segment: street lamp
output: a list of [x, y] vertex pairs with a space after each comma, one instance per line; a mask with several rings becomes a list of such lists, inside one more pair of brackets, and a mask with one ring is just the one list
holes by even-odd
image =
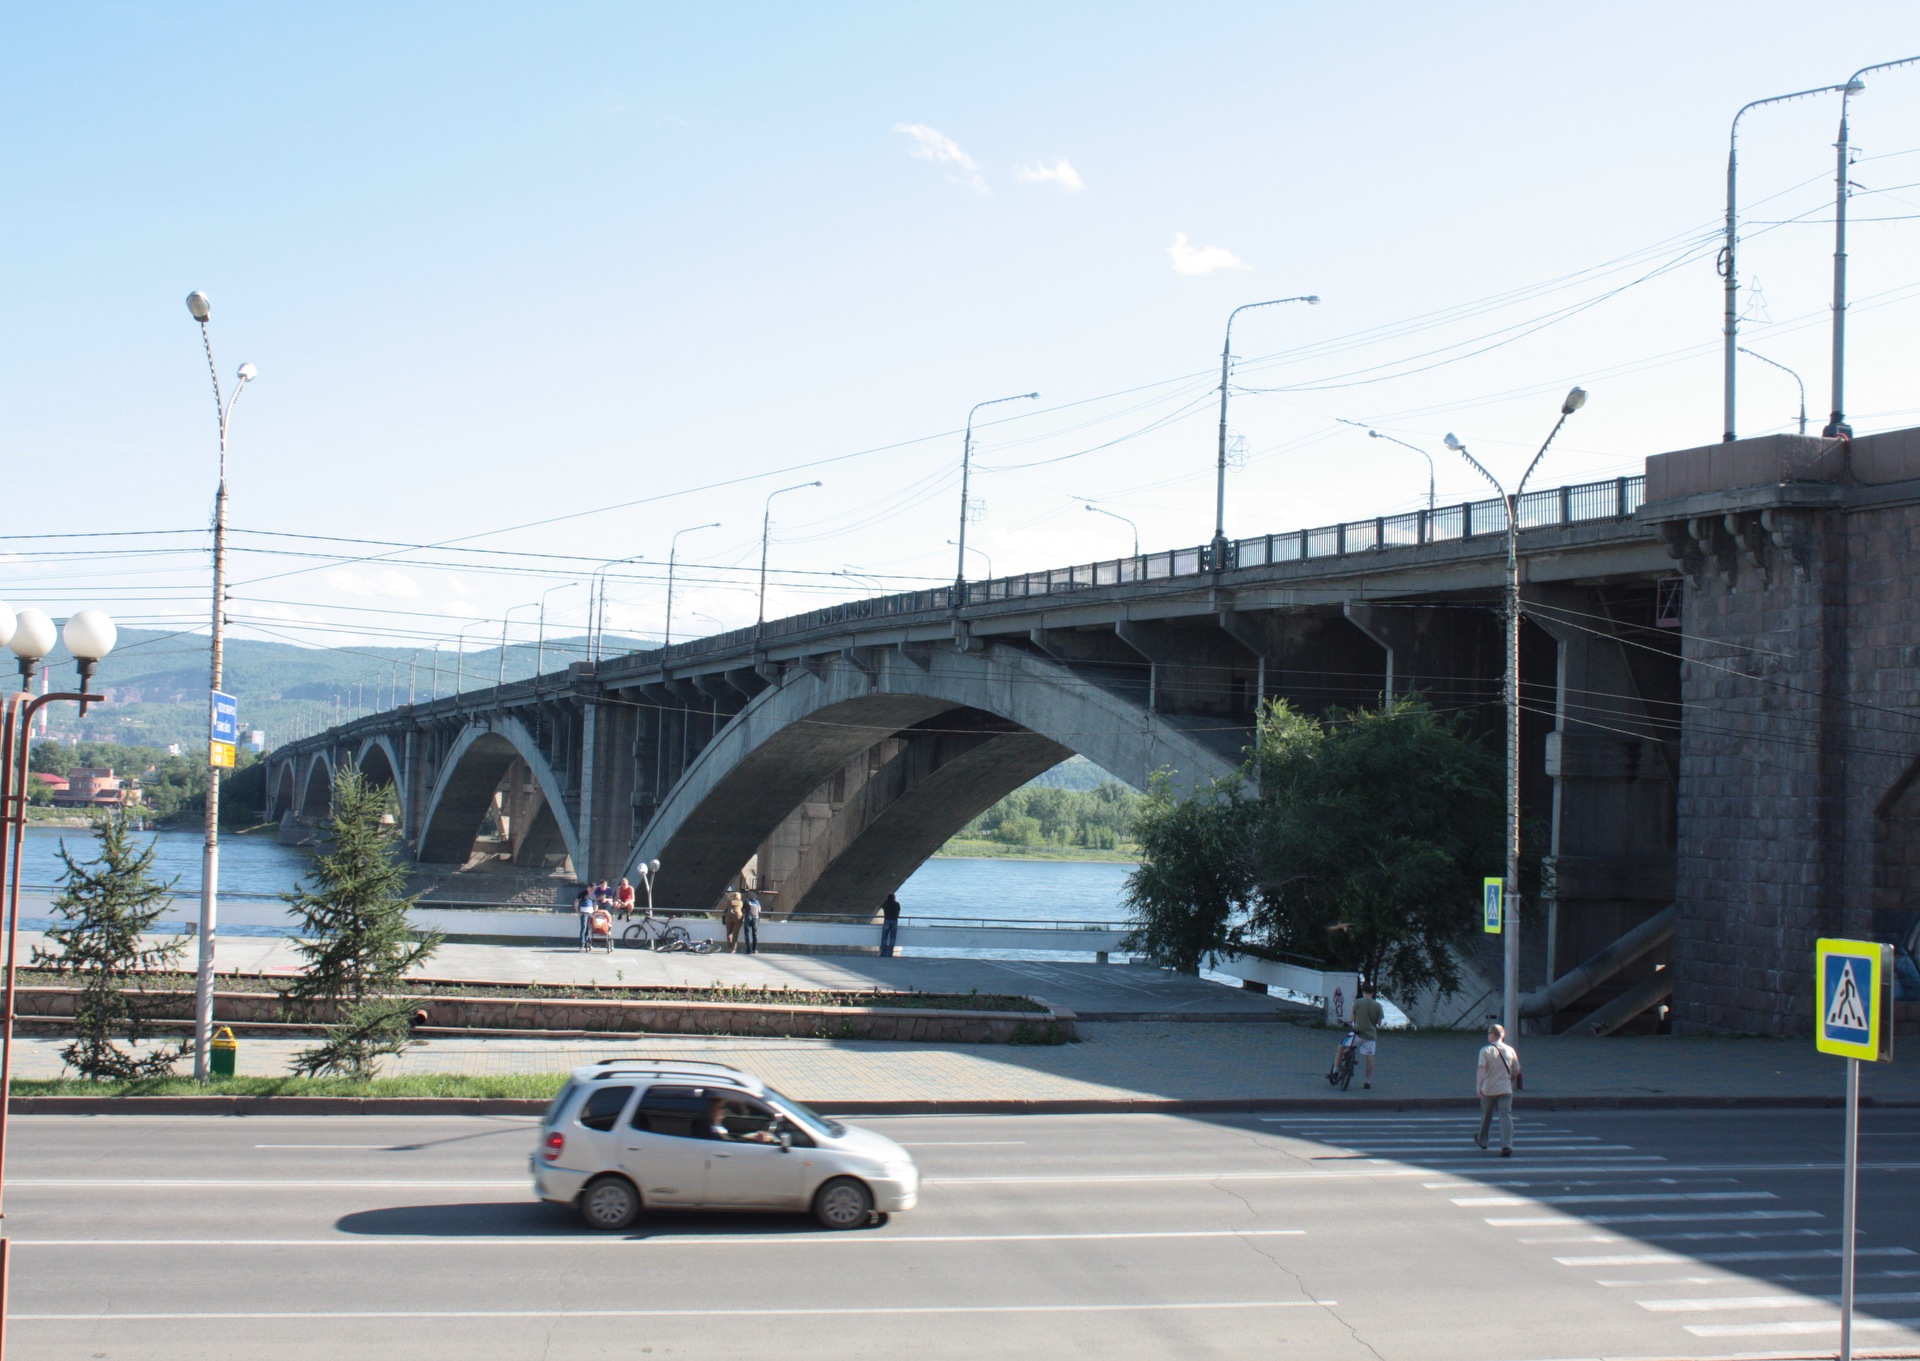
[[502, 624], [501, 647], [496, 689], [504, 685], [504, 665], [508, 636], [508, 626], [512, 613], [519, 608], [536, 608], [535, 602], [527, 602], [509, 608], [504, 612]]
[[798, 484], [774, 490], [767, 495], [763, 515], [762, 553], [760, 563], [757, 616], [754, 637], [754, 648], [758, 650], [764, 627], [767, 566], [770, 540], [771, 503], [777, 496], [791, 491], [822, 486], [822, 481], [817, 480], [809, 483]]
[[1434, 460], [1427, 451], [1406, 441], [1385, 434], [1362, 423], [1344, 418], [1335, 418], [1337, 422], [1366, 430], [1369, 438], [1385, 440], [1420, 454], [1427, 461], [1429, 468], [1429, 495], [1428, 514], [1430, 519], [1436, 507], [1436, 481]]
[[[973, 552], [981, 556], [986, 564], [987, 576], [990, 580], [994, 575], [990, 557], [985, 551], [969, 544], [964, 550]], [[947, 546], [960, 546], [957, 540], [946, 540]]]
[[1133, 557], [1140, 557], [1139, 536], [1137, 525], [1129, 518], [1101, 507], [1089, 501], [1084, 504], [1087, 511], [1108, 516], [1128, 525], [1133, 532]]
[[1519, 1034], [1520, 891], [1519, 886], [1521, 843], [1520, 800], [1520, 583], [1518, 549], [1518, 523], [1520, 504], [1526, 485], [1568, 417], [1586, 404], [1587, 392], [1578, 386], [1567, 393], [1557, 422], [1511, 495], [1450, 431], [1445, 437], [1446, 447], [1458, 453], [1495, 488], [1505, 504], [1507, 513], [1507, 548], [1505, 609], [1506, 657], [1504, 687], [1506, 717], [1507, 795], [1506, 841], [1507, 859], [1503, 904], [1503, 1021], [1510, 1035]]
[[544, 626], [547, 597], [556, 591], [579, 585], [577, 581], [557, 584], [542, 593], [539, 599], [538, 636], [536, 658], [536, 675], [543, 673], [544, 659]]
[[456, 663], [456, 697], [464, 692], [464, 641], [466, 632], [488, 622], [483, 619], [472, 621], [460, 628], [457, 632]]
[[677, 558], [677, 541], [682, 534], [720, 527], [720, 522], [711, 522], [698, 526], [688, 527], [675, 531], [670, 541], [670, 547], [663, 645], [663, 651], [671, 646], [671, 631], [675, 574]]
[[604, 620], [606, 587], [605, 576], [612, 567], [644, 560], [644, 553], [630, 556], [604, 562], [595, 570], [590, 579], [589, 624], [589, 657], [596, 665], [600, 658], [601, 642], [604, 632]]
[[1231, 334], [1234, 320], [1240, 312], [1263, 307], [1298, 302], [1317, 305], [1322, 301], [1318, 295], [1301, 295], [1246, 304], [1236, 308], [1229, 314], [1223, 347], [1220, 386], [1220, 411], [1218, 441], [1216, 498], [1216, 527], [1210, 547], [1211, 570], [1216, 572], [1226, 569], [1227, 542], [1224, 530], [1224, 511], [1227, 459], [1228, 403], [1231, 357]]
[[965, 553], [969, 505], [971, 432], [975, 413], [985, 406], [1020, 400], [1036, 400], [1040, 395], [1037, 391], [976, 403], [969, 411], [963, 443], [962, 481], [957, 549], [957, 565], [952, 607], [957, 610], [964, 603], [966, 594]]
[[[3, 1198], [14, 1043], [20, 871], [29, 779], [28, 756], [34, 718], [41, 709], [54, 702], [78, 701], [81, 713], [103, 697], [89, 691], [89, 683], [100, 660], [114, 648], [118, 630], [110, 617], [96, 610], [82, 610], [69, 617], [62, 635], [78, 666], [80, 691], [31, 694], [32, 673], [54, 645], [54, 623], [41, 610], [25, 609], [17, 615], [0, 603], [0, 641], [11, 647], [18, 660], [22, 688], [5, 699], [0, 725], [0, 901], [4, 901], [7, 915], [6, 974], [4, 992], [4, 1021], [0, 1023], [0, 1194]], [[5, 1323], [9, 1305], [9, 1242], [4, 1233], [4, 1207], [0, 1198], [0, 1352], [4, 1349]]]
[[1736, 359], [1738, 319], [1737, 299], [1738, 287], [1736, 264], [1737, 235], [1736, 222], [1737, 137], [1741, 120], [1751, 109], [1830, 92], [1845, 92], [1846, 86], [1831, 85], [1753, 101], [1741, 107], [1732, 120], [1729, 139], [1725, 236], [1718, 267], [1724, 281], [1723, 359], [1723, 442], [1736, 439]]
[[1836, 231], [1834, 261], [1834, 300], [1832, 306], [1832, 413], [1822, 435], [1829, 437], [1850, 437], [1852, 433], [1844, 418], [1844, 366], [1846, 295], [1846, 213], [1850, 193], [1849, 178], [1850, 161], [1848, 111], [1850, 98], [1867, 87], [1861, 77], [1871, 72], [1920, 62], [1919, 56], [1859, 68], [1842, 89], [1842, 109], [1837, 143], [1836, 192]]
[[1804, 384], [1797, 372], [1778, 362], [1759, 354], [1744, 346], [1739, 346], [1740, 352], [1746, 354], [1786, 373], [1795, 380], [1799, 392], [1798, 433], [1803, 436], [1806, 434], [1806, 412]]
[[[219, 858], [218, 831], [221, 767], [211, 764], [216, 715], [209, 700], [209, 778], [205, 802], [203, 863], [195, 1006], [194, 1077], [199, 1084], [209, 1081], [209, 1052], [212, 1030]], [[197, 289], [185, 301], [192, 318], [199, 326], [210, 371], [218, 425], [219, 473], [215, 504], [210, 657], [210, 692], [219, 692], [222, 686], [225, 588], [225, 543], [228, 509], [226, 465], [230, 418], [234, 407], [257, 371], [251, 363], [240, 364], [232, 397], [223, 400], [209, 334], [210, 300]]]

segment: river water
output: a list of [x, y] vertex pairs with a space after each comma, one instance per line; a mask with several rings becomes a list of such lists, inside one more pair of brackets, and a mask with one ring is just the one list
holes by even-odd
[[[1132, 865], [1126, 863], [941, 858], [924, 863], [897, 892], [908, 917], [988, 918], [1009, 921], [1125, 921], [1120, 899]], [[293, 888], [312, 858], [309, 850], [285, 846], [269, 836], [232, 836], [221, 841], [222, 930], [235, 934], [291, 934], [283, 913], [271, 900]], [[82, 863], [94, 856], [92, 833], [77, 828], [28, 828], [23, 849], [22, 896], [43, 902], [56, 888], [64, 872], [58, 857], [62, 844]], [[175, 898], [185, 901], [171, 914], [183, 921], [197, 917], [195, 901], [200, 890], [202, 837], [198, 832], [162, 831], [149, 835], [155, 850], [154, 874], [163, 881], [175, 880]], [[30, 904], [23, 904], [22, 926], [44, 928]]]

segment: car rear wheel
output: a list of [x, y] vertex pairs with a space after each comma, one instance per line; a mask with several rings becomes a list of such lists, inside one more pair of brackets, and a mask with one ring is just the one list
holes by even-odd
[[642, 1207], [639, 1194], [632, 1184], [621, 1177], [607, 1176], [590, 1183], [580, 1195], [578, 1205], [580, 1216], [590, 1228], [606, 1231], [620, 1231], [629, 1228], [638, 1218]]
[[829, 1180], [817, 1191], [813, 1204], [813, 1217], [825, 1228], [839, 1230], [858, 1228], [869, 1223], [873, 1216], [873, 1199], [868, 1187], [850, 1176]]

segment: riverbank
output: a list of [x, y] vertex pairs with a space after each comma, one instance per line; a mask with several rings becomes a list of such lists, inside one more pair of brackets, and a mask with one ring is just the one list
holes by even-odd
[[1014, 846], [989, 840], [956, 839], [943, 846], [935, 855], [936, 859], [989, 860], [1021, 860], [1078, 863], [1107, 863], [1138, 864], [1138, 850], [1127, 849], [1107, 850], [1083, 847], [1031, 846]]

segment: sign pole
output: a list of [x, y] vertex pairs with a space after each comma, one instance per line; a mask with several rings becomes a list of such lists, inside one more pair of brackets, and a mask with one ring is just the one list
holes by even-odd
[[1848, 1058], [1847, 1065], [1846, 1125], [1844, 1164], [1840, 1361], [1853, 1361], [1852, 1338], [1854, 1307], [1857, 1207], [1857, 1186], [1860, 1086], [1860, 1059]]

